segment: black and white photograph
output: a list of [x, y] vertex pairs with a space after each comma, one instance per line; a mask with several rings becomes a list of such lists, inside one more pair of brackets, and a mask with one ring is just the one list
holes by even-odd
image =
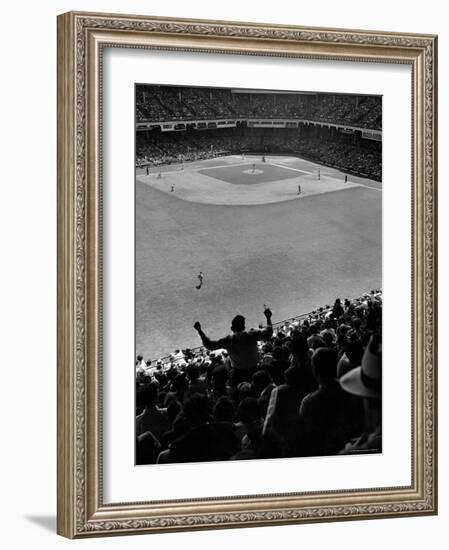
[[137, 465], [382, 453], [382, 96], [345, 93], [156, 85], [143, 83], [135, 85], [135, 395], [136, 433], [135, 461]]

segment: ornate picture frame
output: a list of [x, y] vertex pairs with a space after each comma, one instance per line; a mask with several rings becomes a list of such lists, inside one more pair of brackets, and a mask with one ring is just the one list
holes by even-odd
[[[57, 529], [59, 534], [71, 538], [111, 535], [273, 525], [310, 522], [429, 515], [437, 513], [437, 195], [437, 36], [427, 35], [270, 25], [237, 22], [205, 21], [108, 14], [69, 12], [58, 17], [58, 512]], [[102, 55], [105, 47], [229, 54], [401, 64], [409, 65], [412, 76], [412, 205], [411, 301], [412, 351], [411, 419], [412, 433], [411, 466], [412, 480], [411, 485], [385, 488], [239, 496], [219, 496], [215, 498], [166, 500], [142, 502], [105, 503], [103, 497], [102, 396], [103, 353], [102, 174]]]

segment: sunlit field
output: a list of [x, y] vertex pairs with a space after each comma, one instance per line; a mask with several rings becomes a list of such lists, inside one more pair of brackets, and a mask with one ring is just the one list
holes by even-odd
[[[271, 156], [233, 156], [150, 169], [148, 176], [144, 168], [136, 172], [136, 353], [154, 359], [168, 355], [177, 348], [194, 347], [201, 343], [191, 325], [198, 319], [211, 337], [222, 336], [229, 331], [230, 319], [239, 312], [246, 317], [248, 326], [256, 326], [263, 321], [263, 304], [270, 305], [275, 322], [307, 312], [340, 297], [352, 297], [381, 286], [382, 260], [382, 198], [381, 183], [345, 175], [338, 171], [295, 157]], [[197, 289], [199, 270], [205, 274], [201, 289]]]

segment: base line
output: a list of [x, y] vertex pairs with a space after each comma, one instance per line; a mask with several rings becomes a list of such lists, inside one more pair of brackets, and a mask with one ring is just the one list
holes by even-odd
[[[289, 170], [295, 171], [311, 175], [315, 174], [313, 173], [315, 172], [310, 172], [279, 164], [274, 163], [272, 162], [267, 163], [270, 164], [274, 166], [285, 168]], [[382, 192], [382, 188], [379, 188], [371, 186], [358, 182], [349, 182], [366, 188]], [[336, 179], [338, 178], [333, 178]]]
[[370, 189], [375, 190], [381, 192], [382, 192], [382, 188], [378, 188], [371, 186], [366, 185], [361, 183], [357, 183], [357, 185]]
[[284, 165], [279, 164], [272, 162], [268, 162], [266, 163], [276, 167], [284, 168], [288, 170], [299, 172], [306, 174], [312, 175], [314, 173], [312, 172], [307, 171], [299, 169], [298, 169]]

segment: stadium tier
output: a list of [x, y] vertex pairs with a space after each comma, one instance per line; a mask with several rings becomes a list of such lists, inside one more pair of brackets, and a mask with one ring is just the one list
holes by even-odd
[[136, 96], [136, 118], [138, 123], [146, 122], [151, 123], [161, 122], [188, 121], [231, 119], [237, 120], [264, 119], [297, 120], [337, 124], [358, 128], [382, 130], [382, 105], [380, 96], [294, 92], [264, 92], [233, 89], [195, 88], [163, 86], [142, 86], [137, 87]]
[[190, 130], [179, 132], [162, 132], [158, 131], [138, 132], [136, 140], [136, 167], [167, 165], [184, 161], [195, 161], [225, 155], [247, 153], [287, 154], [300, 156], [309, 160], [347, 172], [381, 181], [382, 175], [382, 151], [381, 142], [363, 138], [356, 133], [346, 133], [334, 128], [328, 128], [310, 125], [304, 125], [297, 129], [261, 128], [242, 127], [200, 131]]
[[285, 153], [302, 157], [346, 172], [380, 181], [382, 176], [382, 105], [380, 97], [316, 93], [256, 92], [228, 89], [171, 87], [140, 85], [136, 90], [136, 167], [157, 166], [180, 162], [205, 159], [222, 155], [248, 153]]

